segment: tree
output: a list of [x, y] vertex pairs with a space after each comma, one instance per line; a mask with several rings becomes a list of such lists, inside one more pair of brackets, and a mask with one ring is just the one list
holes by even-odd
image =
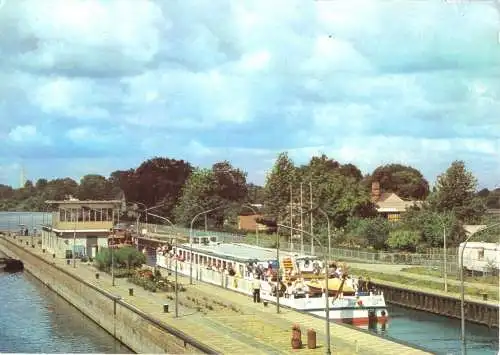
[[[324, 154], [319, 157], [312, 157], [308, 165], [302, 166], [299, 171], [302, 181], [307, 182], [311, 182], [313, 189], [313, 203], [321, 207], [329, 216], [334, 226], [339, 228], [345, 226], [349, 218], [356, 216], [361, 216], [365, 217], [374, 216], [376, 212], [373, 205], [370, 200], [370, 195], [358, 179], [342, 172], [340, 165], [334, 160], [329, 158]], [[324, 230], [325, 218], [320, 218], [314, 225], [319, 230]]]
[[76, 196], [78, 191], [78, 183], [70, 178], [64, 178], [62, 179], [58, 179], [50, 180], [47, 185], [46, 189], [47, 195], [46, 194], [47, 199], [54, 200], [64, 200], [68, 196]]
[[296, 169], [293, 162], [289, 157], [287, 153], [285, 152], [279, 154], [271, 171], [267, 177], [264, 189], [265, 193], [265, 207], [266, 213], [272, 216], [284, 216], [289, 212], [287, 207], [290, 202], [290, 187], [295, 186], [296, 178]]
[[429, 183], [418, 170], [412, 167], [399, 164], [391, 164], [377, 167], [372, 174], [365, 179], [365, 183], [367, 187], [371, 187], [371, 183], [376, 181], [380, 183], [381, 190], [395, 193], [403, 199], [410, 199], [425, 200], [429, 193]]
[[11, 186], [0, 184], [0, 200], [4, 200], [11, 199], [14, 195], [14, 190]]
[[263, 203], [265, 199], [265, 192], [263, 187], [262, 186], [258, 186], [252, 183], [248, 183], [250, 184], [247, 184], [247, 192], [248, 190], [247, 197], [247, 203], [254, 204], [263, 204]]
[[389, 232], [389, 237], [387, 240], [387, 244], [390, 248], [404, 250], [404, 251], [415, 252], [417, 247], [421, 241], [421, 234], [418, 230], [396, 229]]
[[137, 201], [139, 195], [137, 186], [138, 184], [135, 174], [135, 169], [129, 169], [127, 170], [118, 170], [111, 173], [108, 180], [111, 186], [111, 190], [110, 194], [115, 198], [123, 193], [128, 201]]
[[420, 209], [411, 209], [404, 215], [399, 229], [417, 231], [421, 236], [414, 248], [443, 247], [444, 238], [443, 236], [444, 228], [446, 228], [447, 242], [448, 246], [458, 245], [465, 235], [462, 225], [453, 213], [445, 212], [440, 213], [427, 207]]
[[181, 195], [181, 191], [192, 171], [191, 165], [185, 161], [166, 158], [156, 157], [142, 163], [134, 172], [134, 187], [137, 191], [137, 197], [136, 202], [140, 202], [148, 206], [153, 206], [163, 204], [162, 208], [157, 210], [157, 212], [167, 216], [171, 214]]
[[43, 178], [39, 178], [41, 179], [38, 179], [35, 185], [36, 190], [39, 192], [43, 192], [48, 185], [48, 183], [47, 179]]
[[430, 199], [432, 207], [438, 212], [452, 211], [459, 220], [464, 223], [468, 223], [472, 224], [479, 223], [486, 210], [484, 203], [479, 197], [475, 196], [477, 185], [477, 181], [472, 172], [467, 170], [463, 161], [454, 161], [446, 171], [438, 177], [436, 182], [435, 191]]
[[344, 176], [353, 178], [356, 182], [360, 182], [363, 178], [362, 172], [354, 165], [350, 163], [339, 166], [339, 170], [340, 174]]
[[94, 174], [89, 174], [82, 177], [78, 190], [78, 198], [81, 200], [102, 200], [107, 199], [111, 197], [111, 193], [112, 187], [109, 181], [104, 177], [100, 175]]
[[386, 242], [389, 236], [390, 227], [389, 223], [386, 219], [379, 217], [374, 218], [350, 218], [346, 227], [346, 232], [348, 237], [352, 240], [357, 241], [358, 245], [363, 247], [370, 246], [377, 250], [384, 249], [386, 246]]
[[245, 201], [247, 194], [246, 174], [239, 169], [235, 169], [229, 162], [225, 161], [213, 165], [211, 169], [197, 169], [191, 174], [184, 187], [179, 202], [174, 211], [176, 222], [189, 227], [192, 218], [197, 214], [205, 210], [213, 208], [219, 208], [211, 213], [207, 216], [217, 228], [221, 228], [224, 224], [226, 216], [233, 215], [238, 211], [238, 206]]

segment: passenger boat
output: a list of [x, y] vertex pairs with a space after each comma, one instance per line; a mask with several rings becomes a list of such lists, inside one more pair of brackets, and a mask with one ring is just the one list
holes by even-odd
[[[239, 243], [222, 243], [217, 241], [217, 237], [194, 237], [192, 243], [179, 244], [176, 249], [173, 245], [165, 245], [157, 249], [156, 265], [174, 272], [177, 264], [177, 272], [187, 276], [192, 275], [193, 279], [214, 284], [252, 296], [256, 278], [260, 281], [260, 301], [275, 303], [279, 301], [280, 305], [326, 318], [325, 305], [326, 301], [325, 296], [328, 292], [329, 316], [331, 320], [363, 327], [386, 327], [388, 314], [383, 293], [375, 290], [366, 290], [364, 281], [352, 277], [342, 272], [342, 266], [335, 268], [333, 264], [324, 265], [324, 261], [315, 256], [301, 255]], [[328, 284], [326, 284], [325, 272], [328, 272]]]

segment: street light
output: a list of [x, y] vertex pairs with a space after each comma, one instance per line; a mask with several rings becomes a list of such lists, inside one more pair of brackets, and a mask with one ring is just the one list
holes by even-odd
[[444, 291], [448, 293], [447, 273], [447, 246], [446, 239], [447, 235], [446, 234], [446, 224], [443, 218], [443, 216], [438, 215], [438, 219], [439, 219], [442, 225], [443, 229], [443, 258], [444, 268], [443, 272], [444, 282]]
[[139, 202], [129, 202], [129, 204], [141, 205], [144, 206], [144, 209], [137, 214], [136, 223], [136, 228], [138, 236], [139, 234], [139, 220], [142, 213], [146, 213], [146, 228], [148, 228], [148, 224], [147, 219], [149, 213], [147, 212], [164, 206], [168, 202], [165, 202], [161, 204], [150, 207], [148, 207], [144, 204]]
[[[207, 233], [208, 229], [208, 223], [207, 216], [206, 213], [204, 217], [205, 233]], [[202, 209], [203, 209], [207, 208], [197, 203], [191, 203], [191, 205], [198, 207]]]
[[475, 234], [500, 225], [500, 223], [496, 223], [491, 225], [490, 225], [480, 229], [470, 234], [466, 239], [460, 252], [460, 270], [461, 280], [460, 278], [461, 286], [461, 347], [462, 355], [466, 355], [466, 348], [465, 325], [465, 316], [464, 283], [463, 260], [464, 251], [468, 242]]
[[195, 215], [191, 221], [190, 226], [190, 235], [189, 233], [190, 239], [190, 284], [193, 284], [193, 277], [192, 273], [193, 269], [193, 245], [192, 247], [193, 239], [193, 227], [194, 223], [199, 216], [205, 214], [207, 214], [214, 211], [225, 207], [225, 205], [203, 211]]
[[[175, 317], [178, 318], [178, 273], [177, 242], [177, 236], [176, 234], [174, 238], [175, 252]], [[175, 228], [175, 226], [170, 220], [165, 217], [161, 216], [147, 212], [145, 213], [160, 219], [168, 223], [174, 228]]]

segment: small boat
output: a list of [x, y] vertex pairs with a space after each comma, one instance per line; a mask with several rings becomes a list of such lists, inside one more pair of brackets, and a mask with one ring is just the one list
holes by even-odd
[[[342, 282], [342, 280], [338, 278], [330, 278], [328, 281], [328, 290], [330, 296], [335, 296], [340, 292], [345, 296], [355, 296], [355, 291], [352, 286]], [[311, 280], [304, 283], [309, 289], [311, 293], [322, 293], [325, 288], [325, 280]]]

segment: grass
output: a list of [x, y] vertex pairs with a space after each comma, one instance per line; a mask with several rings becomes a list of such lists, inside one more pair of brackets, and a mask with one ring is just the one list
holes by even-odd
[[[411, 267], [407, 268], [403, 268], [401, 271], [415, 274], [435, 277], [439, 277], [439, 278], [443, 277], [442, 272], [443, 271], [430, 268], [422, 267]], [[499, 286], [499, 277], [495, 276], [465, 276], [465, 281], [467, 282], [474, 283], [495, 285]], [[449, 275], [450, 279], [454, 276]]]
[[[443, 292], [443, 283], [441, 282], [417, 279], [405, 276], [368, 271], [367, 270], [351, 268], [350, 271], [353, 274], [363, 276], [364, 278], [369, 277], [375, 281], [386, 281], [399, 284], [403, 287], [408, 286], [415, 288], [425, 288], [431, 290]], [[484, 294], [488, 294], [488, 299], [495, 300], [499, 300], [499, 293], [491, 290], [485, 290], [480, 287], [472, 286], [465, 286], [465, 294], [471, 296], [480, 297]], [[448, 293], [460, 293], [460, 286], [452, 285], [448, 285]]]

